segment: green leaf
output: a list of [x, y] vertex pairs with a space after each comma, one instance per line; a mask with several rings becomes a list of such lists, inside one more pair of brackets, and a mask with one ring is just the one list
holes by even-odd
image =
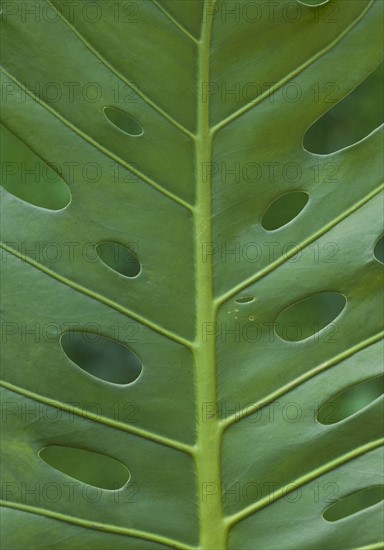
[[[377, 303], [383, 271], [377, 246], [381, 239], [382, 133], [380, 128], [351, 146], [319, 156], [302, 146], [307, 129], [369, 76], [381, 62], [382, 0], [289, 1], [162, 0], [69, 2], [65, 0], [9, 1], [2, 5], [3, 59], [3, 123], [10, 155], [2, 193], [3, 341], [3, 546], [8, 549], [143, 549], [217, 550], [381, 548], [381, 400], [375, 391], [357, 407], [344, 407], [339, 421], [325, 422], [325, 407], [336, 406], [349, 389], [381, 375], [382, 311]], [[56, 173], [61, 195], [49, 183]], [[331, 83], [333, 104], [327, 100]]]

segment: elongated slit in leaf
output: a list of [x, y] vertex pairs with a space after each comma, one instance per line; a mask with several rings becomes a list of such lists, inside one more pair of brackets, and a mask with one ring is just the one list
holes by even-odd
[[382, 63], [347, 96], [338, 102], [339, 86], [337, 81], [323, 83], [318, 90], [318, 99], [329, 105], [330, 109], [309, 127], [304, 135], [303, 144], [308, 151], [322, 155], [329, 154], [351, 145], [363, 139], [383, 123], [383, 103], [382, 99], [384, 94], [383, 75], [384, 67]]
[[317, 416], [317, 420], [321, 423], [326, 425], [336, 423], [347, 418], [353, 414], [363, 409], [383, 394], [383, 389], [384, 377], [380, 376], [356, 384], [336, 395], [325, 403], [320, 409]]
[[128, 278], [135, 278], [140, 272], [141, 268], [140, 263], [136, 256], [126, 247], [118, 243], [108, 241], [110, 242], [102, 242], [96, 246], [96, 251], [102, 262], [107, 265], [111, 269]]
[[68, 357], [72, 361], [79, 367], [94, 377], [116, 384], [124, 385], [132, 383], [140, 376], [142, 369], [141, 361], [135, 353], [127, 347], [116, 341], [97, 334], [84, 331], [71, 331], [63, 334], [60, 341], [63, 350]]
[[128, 135], [136, 137], [140, 136], [145, 132], [140, 124], [135, 118], [121, 110], [113, 107], [105, 107], [104, 110], [105, 115], [110, 122], [115, 126]]
[[55, 445], [51, 445], [43, 448], [39, 451], [39, 457], [52, 467], [81, 482], [96, 487], [106, 489], [118, 489], [122, 487], [129, 481], [130, 473], [126, 466], [119, 461], [109, 456], [85, 449]]
[[286, 225], [297, 217], [307, 204], [309, 197], [307, 193], [300, 191], [292, 191], [294, 192], [287, 193], [277, 198], [269, 205], [262, 218], [261, 224], [264, 229], [271, 231], [278, 229]]
[[282, 311], [277, 318], [275, 324], [275, 333], [284, 340], [292, 342], [297, 342], [303, 340], [312, 336], [334, 321], [340, 315], [346, 304], [346, 299], [341, 293], [333, 292], [323, 292], [307, 297], [289, 306]]
[[[0, 125], [0, 147], [2, 163], [2, 186], [11, 194], [28, 203], [48, 210], [57, 211], [63, 209], [70, 203], [71, 193], [67, 184], [58, 172], [40, 157], [14, 134], [4, 126]], [[59, 171], [63, 169], [59, 166]]]
[[332, 504], [323, 512], [323, 516], [326, 521], [333, 522], [337, 521], [349, 516], [374, 505], [382, 501], [384, 497], [384, 486], [376, 486], [363, 489], [350, 494], [344, 497]]

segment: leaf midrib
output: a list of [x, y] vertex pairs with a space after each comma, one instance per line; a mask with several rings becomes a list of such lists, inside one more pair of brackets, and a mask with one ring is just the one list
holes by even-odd
[[203, 167], [212, 164], [212, 154], [213, 135], [210, 129], [210, 102], [203, 97], [203, 82], [210, 82], [210, 50], [214, 8], [216, 0], [210, 3], [210, 12], [204, 10], [207, 6], [205, 1], [203, 7], [204, 12], [201, 35], [198, 49], [197, 114], [196, 160], [196, 176], [195, 243], [196, 291], [196, 344], [194, 352], [195, 368], [197, 439], [195, 461], [198, 489], [198, 509], [200, 533], [200, 547], [204, 549], [224, 550], [226, 548], [227, 528], [225, 523], [220, 491], [216, 491], [209, 499], [204, 497], [205, 484], [209, 483], [221, 488], [221, 444], [222, 432], [220, 428], [221, 422], [214, 416], [203, 419], [204, 403], [217, 403], [216, 343], [214, 338], [203, 338], [203, 327], [207, 324], [215, 326], [218, 311], [213, 298], [213, 263], [211, 255], [204, 261], [202, 254], [203, 243], [212, 242], [212, 212], [211, 191], [212, 181], [210, 173], [207, 179], [203, 177]]

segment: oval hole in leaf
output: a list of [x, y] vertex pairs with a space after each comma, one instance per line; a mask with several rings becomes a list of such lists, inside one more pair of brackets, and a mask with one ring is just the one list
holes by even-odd
[[141, 268], [139, 260], [136, 257], [127, 247], [115, 242], [104, 242], [96, 245], [96, 251], [101, 260], [110, 268], [127, 277], [132, 278], [137, 276], [140, 272]]
[[374, 248], [374, 254], [377, 260], [382, 263], [384, 264], [384, 234], [377, 242]]
[[241, 304], [253, 302], [256, 299], [252, 296], [243, 296], [245, 297], [240, 297], [235, 300], [237, 302], [235, 303]]
[[88, 373], [95, 377], [115, 384], [119, 384], [123, 385], [132, 383], [138, 378], [142, 370], [142, 363], [136, 354], [128, 348], [118, 342], [94, 333], [83, 331], [72, 331], [64, 333], [61, 337], [61, 344], [64, 351], [71, 361]]
[[320, 408], [316, 419], [322, 424], [327, 425], [336, 423], [348, 417], [362, 409], [379, 397], [383, 392], [384, 376], [379, 376], [354, 385], [335, 396], [328, 401]]
[[261, 222], [262, 227], [268, 231], [272, 231], [284, 226], [297, 217], [306, 205], [310, 196], [306, 193], [301, 191], [296, 191], [294, 192], [286, 193], [273, 201], [268, 207], [263, 216]]
[[343, 498], [332, 504], [323, 512], [323, 516], [326, 521], [333, 522], [349, 516], [378, 503], [383, 500], [384, 494], [384, 486], [376, 486], [363, 489], [355, 492]]
[[304, 137], [303, 144], [308, 151], [319, 154], [328, 154], [350, 145], [364, 138], [383, 122], [383, 105], [382, 98], [384, 93], [383, 86], [383, 65], [381, 65], [346, 97], [336, 104], [335, 100], [337, 96], [337, 83], [330, 82], [325, 84], [319, 91], [319, 100], [329, 102], [329, 106], [335, 105], [307, 130]]
[[113, 107], [105, 107], [104, 110], [105, 115], [112, 124], [127, 134], [131, 136], [138, 136], [142, 135], [144, 131], [142, 127], [137, 120], [123, 111], [120, 110]]
[[39, 453], [40, 458], [45, 461], [48, 465], [81, 482], [96, 487], [104, 489], [119, 489], [127, 483], [130, 477], [130, 473], [126, 466], [117, 460], [108, 456], [99, 453], [78, 448], [53, 445], [41, 449]]
[[321, 292], [299, 301], [289, 306], [282, 311], [277, 318], [275, 324], [275, 331], [278, 336], [286, 341], [300, 341], [312, 336], [323, 328], [331, 323], [342, 311], [346, 304], [346, 299], [341, 293], [335, 292]]
[[36, 206], [55, 211], [60, 210], [67, 206], [71, 199], [71, 194], [68, 186], [64, 180], [46, 163], [39, 157], [25, 144], [4, 126], [0, 124], [0, 152], [2, 160], [2, 185], [7, 191], [22, 200]]

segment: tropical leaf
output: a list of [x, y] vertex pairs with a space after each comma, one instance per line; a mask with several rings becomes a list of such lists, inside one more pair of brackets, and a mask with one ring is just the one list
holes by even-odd
[[381, 399], [367, 386], [364, 400], [350, 412], [342, 400], [359, 383], [369, 384], [381, 374], [381, 311], [377, 304], [382, 270], [377, 245], [381, 235], [381, 130], [343, 149], [322, 155], [302, 147], [306, 130], [371, 74], [381, 61], [382, 0], [290, 1], [151, 0], [125, 1], [12, 0], [3, 3], [3, 130], [9, 144], [4, 170], [3, 209], [3, 367], [4, 416], [3, 548], [253, 549], [381, 548]]

